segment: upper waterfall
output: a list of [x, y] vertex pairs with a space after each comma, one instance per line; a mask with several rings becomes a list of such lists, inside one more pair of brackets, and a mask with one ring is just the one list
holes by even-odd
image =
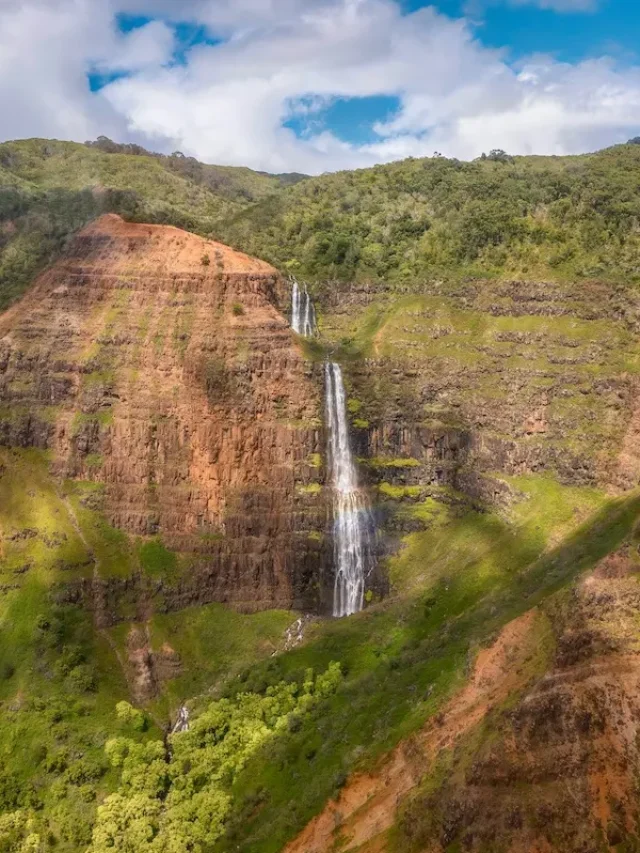
[[295, 277], [292, 281], [292, 293], [291, 326], [295, 332], [306, 337], [313, 336], [317, 329], [315, 311], [312, 301], [308, 293], [306, 285], [301, 288]]

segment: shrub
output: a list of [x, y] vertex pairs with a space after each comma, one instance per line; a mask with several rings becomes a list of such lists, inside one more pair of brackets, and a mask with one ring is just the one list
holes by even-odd
[[202, 255], [201, 262], [202, 266], [207, 267], [209, 266], [211, 262], [210, 260], [210, 256], [206, 253]]
[[69, 674], [68, 678], [68, 682], [73, 689], [79, 692], [94, 692], [97, 688], [97, 683], [95, 673], [92, 667], [86, 664], [82, 664], [73, 668]]
[[245, 310], [241, 303], [235, 302], [232, 307], [232, 311], [235, 316], [240, 316], [244, 315], [245, 311]]
[[121, 701], [116, 706], [116, 715], [119, 721], [125, 725], [129, 726], [138, 731], [145, 731], [147, 727], [147, 720], [143, 712], [135, 708], [129, 703], [125, 701]]
[[68, 767], [65, 773], [65, 779], [72, 785], [79, 786], [100, 779], [104, 774], [106, 770], [105, 766], [93, 760], [84, 757], [72, 762]]

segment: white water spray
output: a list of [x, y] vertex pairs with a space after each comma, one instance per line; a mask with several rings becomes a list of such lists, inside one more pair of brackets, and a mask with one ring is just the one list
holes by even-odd
[[334, 494], [334, 536], [335, 574], [333, 613], [335, 617], [348, 616], [363, 609], [365, 582], [372, 565], [372, 519], [367, 499], [358, 487], [357, 474], [351, 451], [346, 404], [346, 397], [341, 369], [337, 363], [327, 362], [325, 366], [325, 399], [328, 439], [328, 454]]
[[292, 297], [291, 326], [295, 332], [306, 337], [313, 336], [316, 332], [316, 323], [315, 310], [311, 299], [308, 293], [306, 284], [302, 289], [295, 278], [292, 281]]

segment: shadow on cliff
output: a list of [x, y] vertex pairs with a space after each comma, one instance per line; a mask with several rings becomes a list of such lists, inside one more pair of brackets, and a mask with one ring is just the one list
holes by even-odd
[[294, 731], [290, 731], [248, 766], [235, 785], [239, 808], [225, 841], [253, 851], [277, 851], [318, 812], [327, 799], [336, 794], [350, 772], [361, 769], [420, 726], [440, 708], [444, 700], [463, 683], [477, 644], [486, 644], [504, 624], [540, 603], [618, 547], [631, 531], [640, 514], [640, 490], [611, 501], [555, 547], [517, 571], [508, 562], [503, 573], [470, 595], [465, 595], [463, 577], [447, 585], [439, 585], [426, 604], [423, 595], [402, 601], [391, 599], [346, 620], [336, 620], [320, 626], [305, 646], [251, 669], [232, 690], [259, 690], [278, 680], [298, 677], [307, 666], [322, 671], [331, 660], [341, 660], [345, 677], [343, 689]]

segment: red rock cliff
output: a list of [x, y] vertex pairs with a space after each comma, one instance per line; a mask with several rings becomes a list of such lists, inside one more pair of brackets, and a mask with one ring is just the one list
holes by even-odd
[[275, 306], [285, 293], [285, 283], [270, 265], [173, 227], [131, 224], [108, 214], [78, 234], [64, 259], [43, 274], [23, 300], [0, 318], [0, 434], [2, 444], [51, 447], [58, 476], [104, 482], [104, 512], [113, 524], [135, 535], [161, 534], [167, 547], [204, 555], [199, 573], [173, 592], [176, 606], [194, 600], [224, 600], [249, 609], [271, 606], [314, 606], [322, 557], [319, 537], [308, 537], [309, 528], [323, 524], [320, 499], [300, 488], [318, 476], [311, 457], [320, 450], [321, 402], [319, 388], [292, 337], [287, 322]]

